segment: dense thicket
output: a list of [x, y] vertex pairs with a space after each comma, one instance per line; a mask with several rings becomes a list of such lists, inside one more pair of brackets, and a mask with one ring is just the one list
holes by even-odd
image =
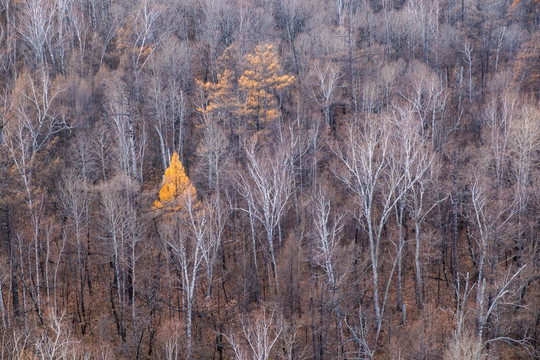
[[181, 0], [3, 0], [0, 7], [0, 353], [1, 359], [436, 359], [535, 358], [540, 356], [540, 164], [540, 0]]

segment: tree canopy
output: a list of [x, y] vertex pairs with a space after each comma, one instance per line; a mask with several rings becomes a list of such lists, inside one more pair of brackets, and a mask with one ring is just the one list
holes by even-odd
[[282, 71], [277, 57], [273, 50], [273, 45], [268, 44], [263, 46], [256, 46], [255, 53], [247, 55], [247, 68], [243, 73], [239, 80], [240, 89], [245, 95], [245, 101], [241, 106], [239, 113], [247, 116], [254, 120], [258, 131], [265, 124], [270, 121], [277, 119], [279, 116], [278, 92], [291, 85], [294, 81], [295, 77], [291, 75], [279, 75]]

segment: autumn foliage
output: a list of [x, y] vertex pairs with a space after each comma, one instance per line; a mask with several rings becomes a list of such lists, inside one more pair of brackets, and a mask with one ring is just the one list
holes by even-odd
[[197, 194], [186, 173], [177, 153], [175, 151], [171, 158], [170, 165], [166, 170], [163, 179], [163, 184], [159, 192], [159, 200], [154, 201], [154, 207], [159, 209], [162, 208], [176, 210], [181, 208], [187, 197], [189, 197], [193, 202], [196, 200]]
[[296, 80], [294, 76], [283, 74], [280, 64], [272, 45], [267, 44], [263, 46], [259, 45], [255, 48], [255, 52], [246, 55], [246, 69], [237, 81], [239, 90], [241, 94], [240, 98], [236, 97], [234, 72], [230, 69], [225, 69], [219, 74], [217, 83], [197, 81], [198, 85], [208, 94], [208, 100], [206, 106], [198, 108], [202, 113], [207, 114], [214, 112], [226, 111], [234, 115], [245, 116], [249, 122], [254, 123], [258, 132], [265, 124], [279, 118], [280, 112], [278, 101], [282, 92]]
[[258, 131], [265, 124], [279, 117], [279, 112], [278, 95], [280, 91], [291, 85], [294, 81], [294, 76], [290, 75], [279, 75], [282, 71], [272, 45], [265, 45], [263, 46], [256, 46], [255, 53], [247, 55], [247, 68], [239, 80], [240, 90], [245, 94], [245, 102], [241, 105], [239, 113], [253, 119]]

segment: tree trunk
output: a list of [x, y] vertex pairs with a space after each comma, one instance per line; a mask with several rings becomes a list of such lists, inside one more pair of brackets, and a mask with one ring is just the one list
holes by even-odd
[[423, 308], [422, 289], [421, 265], [420, 262], [421, 239], [420, 234], [420, 223], [419, 219], [416, 219], [415, 224], [415, 257], [416, 279], [416, 294], [418, 310]]
[[452, 259], [454, 280], [455, 284], [456, 293], [455, 294], [456, 298], [456, 302], [458, 301], [460, 294], [456, 292], [459, 288], [458, 265], [458, 205], [459, 197], [458, 193], [457, 174], [457, 159], [458, 155], [457, 142], [454, 148], [454, 157], [453, 161], [454, 163], [453, 176], [452, 174], [453, 182], [453, 190], [452, 203], [453, 207], [452, 212], [453, 219], [452, 223], [453, 227]]

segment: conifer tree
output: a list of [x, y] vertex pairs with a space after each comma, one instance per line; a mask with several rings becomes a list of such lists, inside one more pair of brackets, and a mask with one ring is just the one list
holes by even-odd
[[247, 55], [247, 68], [239, 80], [240, 91], [246, 93], [246, 100], [239, 110], [239, 114], [251, 117], [255, 122], [258, 131], [264, 123], [279, 118], [279, 108], [277, 98], [277, 91], [281, 90], [291, 85], [295, 78], [293, 75], [279, 75], [281, 69], [276, 55], [273, 51], [273, 46], [268, 44], [263, 46], [257, 46], [254, 54]]
[[154, 208], [169, 208], [175, 210], [180, 209], [187, 198], [189, 197], [194, 204], [197, 196], [196, 191], [188, 177], [180, 160], [177, 152], [174, 152], [169, 166], [166, 170], [164, 175], [163, 184], [159, 192], [159, 200], [154, 201]]

